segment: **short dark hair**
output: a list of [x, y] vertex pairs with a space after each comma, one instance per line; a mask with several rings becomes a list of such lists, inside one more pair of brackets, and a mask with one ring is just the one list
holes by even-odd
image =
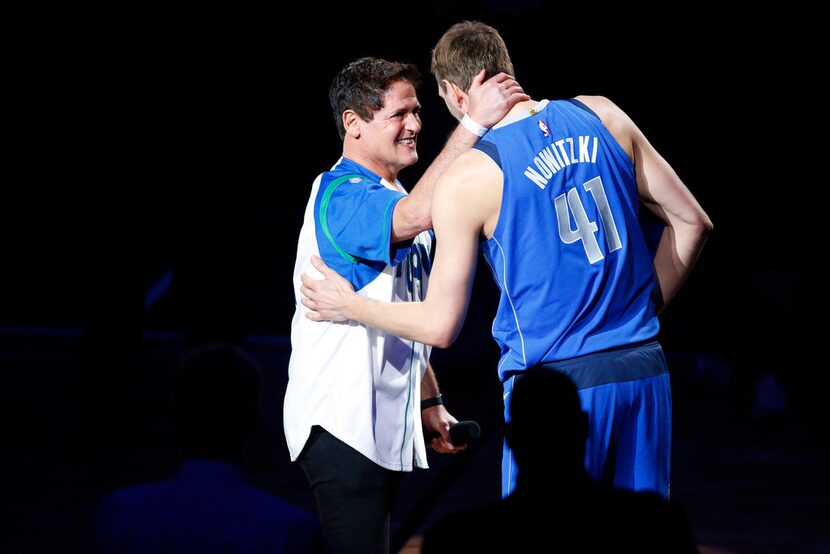
[[374, 113], [383, 108], [383, 96], [392, 83], [402, 81], [410, 83], [414, 88], [419, 88], [421, 81], [421, 73], [415, 65], [398, 62], [394, 62], [372, 57], [363, 57], [348, 64], [336, 76], [329, 89], [329, 97], [336, 125], [341, 139], [345, 138], [345, 130], [342, 120], [342, 114], [347, 110], [351, 109], [366, 121], [373, 119]]

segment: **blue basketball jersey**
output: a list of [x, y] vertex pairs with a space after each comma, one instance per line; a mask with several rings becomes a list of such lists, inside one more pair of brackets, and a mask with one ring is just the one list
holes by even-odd
[[639, 202], [633, 162], [594, 113], [578, 100], [544, 101], [519, 118], [510, 118], [489, 132], [476, 147], [498, 163], [504, 175], [502, 206], [493, 236], [482, 244], [482, 251], [502, 294], [492, 331], [502, 350], [498, 376], [503, 380], [512, 372], [527, 369], [537, 364], [558, 361], [654, 338], [660, 330], [653, 300], [655, 281], [651, 258], [637, 217]]
[[377, 278], [388, 265], [396, 266], [409, 254], [413, 240], [391, 243], [392, 217], [396, 203], [405, 197], [404, 193], [393, 190], [383, 185], [381, 177], [350, 159], [342, 157], [332, 170], [322, 174], [314, 203], [316, 245], [320, 255], [327, 265], [349, 280], [356, 290], [360, 290]]

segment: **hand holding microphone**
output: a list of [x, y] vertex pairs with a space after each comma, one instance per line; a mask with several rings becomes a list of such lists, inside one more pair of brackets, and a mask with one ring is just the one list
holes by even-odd
[[[464, 446], [472, 443], [480, 437], [481, 431], [479, 426], [476, 421], [469, 420], [467, 421], [460, 421], [450, 426], [449, 432], [452, 443], [456, 446]], [[432, 432], [427, 435], [428, 439], [439, 437], [439, 433]]]
[[[436, 451], [444, 453], [454, 453], [463, 449], [469, 444], [475, 441], [480, 435], [480, 426], [474, 421], [459, 421], [451, 422], [455, 420], [443, 406], [444, 402], [440, 393], [433, 397], [421, 400], [421, 408], [423, 421], [425, 429], [424, 438]], [[436, 429], [448, 429], [449, 441], [445, 440], [434, 441], [443, 435]]]

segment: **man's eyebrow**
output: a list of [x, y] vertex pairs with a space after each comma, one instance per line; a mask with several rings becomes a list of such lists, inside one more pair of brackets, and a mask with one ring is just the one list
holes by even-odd
[[402, 107], [392, 112], [393, 117], [394, 116], [399, 115], [406, 113], [410, 111], [420, 111], [422, 107], [419, 103], [410, 108], [408, 107]]

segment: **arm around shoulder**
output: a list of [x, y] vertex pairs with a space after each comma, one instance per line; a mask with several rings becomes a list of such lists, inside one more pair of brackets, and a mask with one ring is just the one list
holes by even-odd
[[[441, 177], [436, 185], [432, 208], [437, 247], [426, 296], [423, 302], [405, 302], [383, 303], [355, 296], [347, 309], [348, 317], [385, 330], [399, 337], [443, 348], [449, 347], [454, 341], [461, 329], [469, 301], [477, 259], [479, 239], [488, 206], [492, 206], [480, 180], [484, 158], [480, 152], [469, 152], [461, 156]], [[486, 163], [495, 168], [488, 160]]]
[[396, 205], [393, 215], [392, 241], [397, 242], [412, 238], [418, 234], [433, 227], [432, 213], [433, 195], [437, 181], [452, 163], [477, 143], [478, 137], [459, 125], [451, 135], [440, 153], [428, 168], [407, 197], [403, 199]]
[[[392, 241], [397, 242], [411, 238], [423, 231], [432, 227], [432, 196], [435, 184], [440, 176], [448, 169], [453, 162], [475, 145], [481, 135], [470, 130], [463, 125], [458, 125], [437, 157], [427, 169], [410, 194], [397, 205], [393, 217]], [[469, 116], [485, 128], [489, 128], [502, 119], [515, 104], [530, 98], [512, 76], [500, 73], [487, 80], [483, 69], [474, 79], [469, 91]]]
[[319, 258], [311, 257], [312, 265], [326, 277], [319, 281], [302, 274], [301, 292], [306, 297], [300, 300], [310, 311], [305, 316], [315, 321], [328, 320], [355, 320], [386, 331], [401, 338], [445, 348], [452, 344], [460, 331], [468, 305], [477, 258], [479, 239], [488, 216], [497, 211], [501, 197], [495, 198], [494, 192], [501, 183], [498, 169], [480, 152], [470, 152], [461, 157], [441, 178], [436, 187], [433, 210], [437, 247], [426, 297], [423, 302], [382, 302], [354, 294], [348, 282], [330, 269]]

